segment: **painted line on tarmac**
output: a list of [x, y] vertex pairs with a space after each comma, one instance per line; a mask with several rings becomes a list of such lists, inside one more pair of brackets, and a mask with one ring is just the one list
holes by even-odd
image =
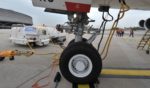
[[103, 69], [101, 73], [101, 77], [108, 78], [137, 78], [146, 79], [150, 79], [150, 70], [138, 69]]
[[73, 88], [95, 88], [94, 85], [95, 87], [94, 83], [90, 83], [86, 84], [79, 84], [73, 85]]
[[131, 70], [117, 69], [103, 69], [102, 72], [102, 74], [107, 75], [121, 75], [134, 76], [150, 76], [150, 70]]
[[146, 79], [150, 79], [150, 70], [145, 70], [141, 69], [137, 70], [139, 69], [132, 70], [134, 69], [103, 69], [101, 73], [101, 77], [108, 78], [137, 78]]
[[133, 68], [129, 67], [131, 68], [123, 67], [103, 67], [103, 69], [112, 69], [125, 70], [150, 70], [150, 68]]
[[121, 75], [123, 76], [119, 75], [101, 75], [100, 78], [118, 78], [131, 79], [150, 79], [150, 76], [129, 76]]
[[88, 84], [79, 84], [77, 88], [90, 88], [90, 85]]

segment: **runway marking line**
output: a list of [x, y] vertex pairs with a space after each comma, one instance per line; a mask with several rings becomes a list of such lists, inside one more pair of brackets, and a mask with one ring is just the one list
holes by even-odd
[[78, 88], [90, 88], [89, 84], [78, 84]]
[[[108, 75], [121, 76], [143, 76], [150, 77], [150, 70], [142, 70], [138, 69], [140, 70], [136, 69], [137, 70], [131, 69], [103, 69], [101, 73], [103, 75]], [[89, 84], [78, 84], [78, 88], [90, 88]]]
[[123, 76], [150, 76], [150, 70], [134, 70], [120, 69], [103, 69], [101, 73], [103, 75], [110, 75]]

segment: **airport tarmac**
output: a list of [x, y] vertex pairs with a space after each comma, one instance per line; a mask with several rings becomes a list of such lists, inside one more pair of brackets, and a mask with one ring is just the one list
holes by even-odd
[[[50, 64], [52, 61], [53, 56], [51, 55], [34, 55], [30, 57], [20, 56], [16, 56], [14, 61], [10, 61], [7, 59], [2, 62], [0, 62], [0, 88], [32, 88], [32, 85], [39, 79], [49, 74], [51, 68]], [[141, 50], [137, 50], [136, 48], [142, 36], [141, 35], [145, 32], [138, 31], [134, 33], [138, 35], [133, 38], [129, 37], [127, 31], [127, 34], [122, 38], [114, 36], [113, 38], [108, 56], [103, 62], [103, 69], [127, 69], [134, 70], [132, 69], [140, 70], [144, 70], [149, 71], [150, 69], [150, 55], [146, 54], [145, 51]], [[99, 78], [100, 84], [96, 87], [101, 88], [149, 88], [150, 86], [150, 77], [146, 76], [145, 77], [144, 73], [142, 77], [138, 77], [134, 76], [135, 77], [121, 76], [105, 76], [103, 75]], [[1, 39], [0, 46], [0, 50], [28, 50], [30, 49], [26, 46], [17, 45], [13, 44], [8, 40], [9, 36], [10, 30], [0, 30], [0, 41]], [[42, 52], [54, 52], [61, 53], [62, 49], [55, 45], [51, 44], [47, 45], [49, 46], [39, 47], [37, 47], [33, 48], [37, 51]], [[43, 80], [40, 83], [40, 85], [43, 85], [50, 81], [51, 81], [50, 85], [44, 88], [54, 88], [55, 84], [55, 83], [52, 82], [55, 75], [54, 72], [51, 77]], [[59, 82], [58, 88], [71, 88], [72, 84], [68, 82], [63, 78], [62, 79], [60, 83]], [[67, 42], [64, 44], [68, 45], [67, 44], [73, 37], [73, 35], [67, 35]], [[96, 40], [92, 44], [96, 47], [98, 43], [100, 36], [98, 36]], [[103, 48], [107, 35], [105, 35], [104, 40], [101, 46], [103, 46], [100, 48]], [[57, 65], [55, 72], [59, 71], [58, 67]], [[89, 35], [85, 35], [85, 37], [89, 37]]]

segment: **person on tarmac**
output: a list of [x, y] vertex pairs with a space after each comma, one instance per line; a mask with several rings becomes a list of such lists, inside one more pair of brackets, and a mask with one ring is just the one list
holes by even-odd
[[130, 29], [130, 33], [129, 37], [134, 37], [134, 30], [132, 29]]

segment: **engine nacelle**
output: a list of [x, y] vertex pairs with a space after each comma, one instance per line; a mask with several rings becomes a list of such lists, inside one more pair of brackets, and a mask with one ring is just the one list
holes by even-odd
[[145, 25], [146, 29], [150, 30], [150, 18], [149, 18], [145, 21]]
[[144, 27], [145, 20], [140, 20], [139, 25], [140, 27]]
[[145, 29], [150, 30], [150, 18], [146, 19], [148, 20], [140, 20], [139, 25], [140, 27], [144, 27]]

